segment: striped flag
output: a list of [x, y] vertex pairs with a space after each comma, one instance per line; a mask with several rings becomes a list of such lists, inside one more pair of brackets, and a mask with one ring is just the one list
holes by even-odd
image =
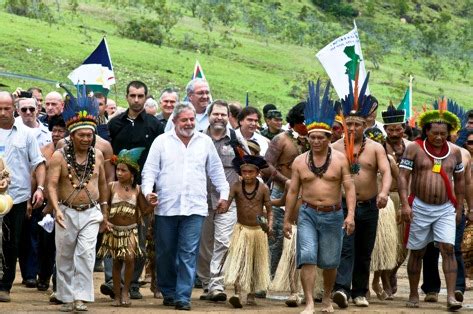
[[97, 47], [84, 61], [81, 65], [70, 73], [68, 77], [74, 85], [79, 86], [86, 85], [88, 90], [96, 92], [101, 92], [107, 95], [111, 85], [115, 84], [115, 78], [111, 58], [109, 52], [107, 43], [104, 37]]

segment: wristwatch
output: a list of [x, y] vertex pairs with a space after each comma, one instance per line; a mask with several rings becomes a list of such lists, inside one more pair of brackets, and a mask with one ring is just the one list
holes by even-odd
[[44, 188], [45, 190], [44, 186], [39, 185], [38, 184], [37, 189], [39, 189], [44, 192]]

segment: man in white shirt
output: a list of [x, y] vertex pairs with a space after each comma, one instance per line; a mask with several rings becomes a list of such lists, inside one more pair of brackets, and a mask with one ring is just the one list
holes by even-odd
[[23, 123], [23, 124], [32, 129], [32, 131], [35, 136], [39, 146], [41, 147], [46, 145], [52, 142], [52, 137], [51, 133], [47, 127], [38, 120], [38, 106], [36, 98], [26, 98], [24, 99], [20, 99], [17, 104], [17, 111], [19, 116], [15, 118]]
[[[191, 310], [190, 300], [196, 272], [196, 264], [203, 221], [208, 214], [207, 193], [207, 175], [215, 187], [220, 196], [216, 206], [216, 213], [226, 212], [229, 189], [222, 164], [212, 140], [206, 135], [196, 131], [195, 124], [196, 111], [191, 104], [180, 104], [175, 107], [173, 114], [174, 128], [156, 138], [151, 147], [142, 172], [142, 191], [149, 203], [155, 206], [155, 239], [157, 274], [157, 282], [164, 299], [163, 304], [167, 306], [174, 306], [179, 310]], [[156, 186], [156, 193], [152, 190]]]
[[[207, 110], [210, 100], [210, 89], [207, 81], [201, 78], [197, 78], [192, 80], [187, 84], [186, 89], [187, 97], [187, 101], [191, 103], [195, 109], [196, 113], [195, 122], [195, 129], [198, 131], [202, 131], [208, 128], [209, 124], [209, 119], [208, 115]], [[173, 118], [172, 114], [167, 123], [165, 130], [166, 132], [174, 128]]]
[[260, 147], [260, 155], [264, 156], [269, 145], [269, 140], [260, 134], [256, 132], [258, 128], [258, 123], [261, 118], [261, 113], [254, 107], [250, 106], [243, 108], [238, 117], [239, 128], [236, 131], [238, 135], [242, 135], [245, 140], [253, 140], [257, 142]]

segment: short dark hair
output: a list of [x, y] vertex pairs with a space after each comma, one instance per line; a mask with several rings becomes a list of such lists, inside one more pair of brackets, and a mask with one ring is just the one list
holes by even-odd
[[142, 88], [144, 88], [145, 92], [145, 95], [148, 95], [148, 89], [147, 85], [144, 82], [136, 80], [134, 81], [132, 81], [127, 85], [126, 90], [126, 96], [127, 94], [128, 96], [130, 87], [133, 87], [137, 89]]
[[242, 110], [240, 105], [236, 103], [229, 103], [229, 112], [231, 116], [237, 118], [241, 111]]
[[286, 119], [286, 120], [292, 128], [295, 124], [300, 124], [304, 123], [305, 118], [304, 117], [304, 111], [306, 103], [305, 101], [302, 101], [291, 108], [287, 114]]
[[473, 109], [469, 110], [466, 112], [467, 119], [473, 119]]
[[51, 117], [50, 116], [48, 123], [48, 128], [51, 132], [54, 127], [55, 126], [66, 128], [66, 124], [62, 115], [55, 115]]
[[263, 114], [266, 119], [268, 111], [273, 110], [277, 110], [277, 107], [273, 104], [266, 104], [263, 108]]
[[106, 95], [105, 97], [105, 94], [101, 92], [95, 92], [94, 95], [94, 97], [98, 99], [99, 98], [104, 98], [105, 100], [105, 106], [107, 103], [107, 99], [108, 99]]
[[260, 111], [257, 108], [249, 106], [242, 109], [238, 116], [238, 123], [240, 126], [240, 121], [244, 120], [247, 116], [254, 114], [257, 114], [259, 120], [261, 119], [261, 115]]
[[27, 92], [34, 93], [32, 92], [37, 91], [42, 94], [42, 89], [38, 87], [31, 87], [29, 88], [28, 88]]
[[214, 100], [210, 105], [207, 110], [207, 114], [210, 115], [212, 112], [215, 105], [219, 106], [224, 107], [227, 109], [227, 114], [228, 116], [230, 112], [228, 103], [226, 101], [222, 100]]
[[427, 134], [426, 133], [431, 129], [433, 124], [443, 124], [447, 126], [448, 135], [447, 139], [450, 139], [450, 134], [453, 129], [452, 125], [448, 123], [440, 122], [429, 122], [424, 125], [422, 129], [422, 133], [421, 137], [422, 139], [426, 139], [427, 138]]

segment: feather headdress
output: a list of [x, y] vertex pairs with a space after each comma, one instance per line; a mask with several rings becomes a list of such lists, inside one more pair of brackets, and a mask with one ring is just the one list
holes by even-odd
[[140, 171], [140, 167], [138, 163], [139, 158], [140, 159], [141, 155], [145, 149], [144, 147], [137, 147], [139, 148], [134, 148], [129, 150], [125, 149], [122, 149], [116, 157], [114, 158], [113, 163], [116, 165], [120, 163], [123, 163], [131, 167], [132, 167], [139, 172]]
[[[461, 127], [461, 122], [459, 118], [453, 113], [448, 110], [448, 103], [446, 98], [442, 97], [437, 101], [434, 102], [433, 107], [436, 109], [426, 111], [421, 114], [418, 119], [418, 123], [419, 127], [423, 128], [426, 124], [431, 123], [442, 123], [449, 124], [452, 129], [452, 133], [456, 133]], [[450, 106], [452, 109], [454, 106], [453, 101]]]
[[343, 115], [347, 120], [350, 117], [364, 119], [372, 112], [373, 104], [371, 96], [365, 94], [367, 89], [370, 73], [368, 72], [362, 86], [361, 90], [358, 93], [358, 75], [353, 89], [351, 77], [348, 77], [349, 89], [349, 94], [345, 96], [345, 98], [341, 100], [341, 107]]
[[382, 112], [382, 117], [384, 125], [399, 124], [404, 123], [405, 121], [405, 110], [403, 109], [396, 109], [396, 107], [390, 101], [390, 105], [387, 108], [387, 110]]
[[77, 89], [77, 99], [64, 85], [60, 85], [67, 93], [64, 108], [62, 115], [66, 123], [66, 126], [70, 133], [71, 133], [77, 130], [86, 128], [91, 129], [95, 132], [97, 123], [96, 118], [98, 115], [98, 102], [96, 98], [92, 96], [87, 95], [85, 84]]
[[232, 161], [233, 166], [236, 172], [240, 175], [241, 175], [241, 167], [246, 165], [250, 165], [260, 170], [268, 167], [268, 165], [266, 161], [263, 157], [259, 156], [251, 155], [245, 155], [243, 156], [236, 156]]
[[329, 98], [330, 81], [327, 83], [322, 99], [320, 99], [320, 78], [315, 87], [313, 82], [311, 81], [308, 82], [309, 92], [307, 103], [304, 109], [305, 124], [308, 133], [315, 131], [322, 131], [328, 133], [332, 133], [332, 127], [335, 117], [336, 113], [333, 105]]

